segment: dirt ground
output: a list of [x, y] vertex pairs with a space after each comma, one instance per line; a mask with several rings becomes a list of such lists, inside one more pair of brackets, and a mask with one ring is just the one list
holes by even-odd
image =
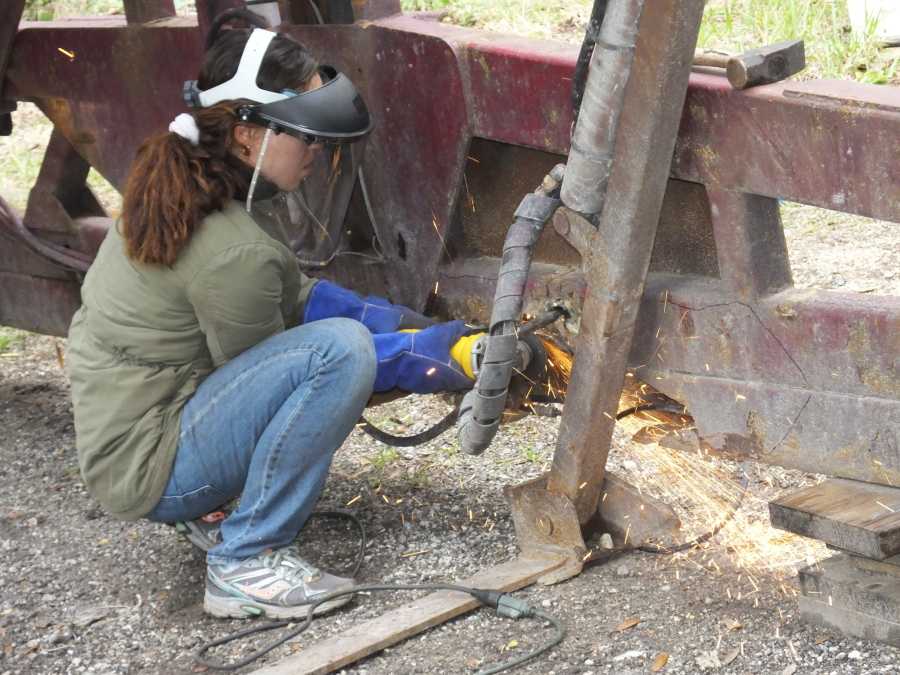
[[[565, 621], [569, 633], [563, 644], [520, 670], [532, 673], [646, 673], [667, 655], [663, 673], [900, 673], [900, 649], [838, 636], [798, 620], [796, 569], [827, 556], [823, 545], [770, 529], [765, 504], [783, 491], [815, 482], [818, 478], [774, 467], [730, 464], [630, 442], [635, 422], [619, 427], [609, 465], [637, 485], [675, 505], [685, 524], [686, 536], [699, 533], [739, 503], [738, 515], [708, 544], [689, 553], [667, 556], [634, 553], [590, 569], [571, 581], [551, 587], [534, 586], [518, 594]], [[4, 330], [10, 345], [0, 356], [0, 624], [0, 673], [195, 673], [191, 654], [201, 643], [245, 624], [208, 618], [202, 612], [203, 559], [169, 527], [145, 522], [123, 523], [108, 518], [84, 490], [78, 474], [68, 388], [62, 365], [65, 340]], [[530, 417], [504, 428], [488, 453], [476, 459], [458, 453], [451, 432], [424, 447], [395, 450], [355, 432], [338, 454], [321, 508], [349, 508], [361, 518], [371, 538], [361, 576], [364, 581], [420, 582], [459, 579], [517, 555], [514, 531], [500, 488], [541, 474], [551, 458], [559, 419]], [[900, 249], [896, 226], [795, 207], [786, 209], [786, 228], [798, 285], [900, 295]], [[469, 672], [532, 648], [547, 634], [540, 625], [501, 619], [482, 609], [359, 663], [345, 672], [363, 674]], [[314, 625], [310, 631], [272, 653], [262, 663], [272, 663], [322, 637], [379, 614], [409, 598], [368, 597]], [[355, 552], [356, 536], [343, 526], [315, 523], [301, 535], [308, 557], [334, 570], [345, 569]], [[447, 404], [435, 397], [413, 397], [369, 411], [373, 421], [405, 434], [420, 430], [447, 411]], [[255, 640], [217, 655], [230, 659], [263, 640]], [[745, 497], [738, 482], [744, 474], [749, 480]]]

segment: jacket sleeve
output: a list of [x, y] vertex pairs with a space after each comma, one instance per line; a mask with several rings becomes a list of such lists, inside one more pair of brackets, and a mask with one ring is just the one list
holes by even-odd
[[282, 310], [284, 260], [277, 250], [267, 243], [253, 242], [232, 247], [218, 254], [197, 274], [188, 287], [188, 294], [203, 332], [215, 367], [220, 366], [249, 348], [286, 329]]

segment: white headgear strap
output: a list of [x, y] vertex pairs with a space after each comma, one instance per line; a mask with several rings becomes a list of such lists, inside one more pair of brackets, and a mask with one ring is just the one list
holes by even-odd
[[257, 84], [257, 77], [269, 44], [277, 33], [261, 29], [254, 29], [250, 35], [243, 51], [239, 65], [234, 76], [225, 82], [199, 93], [199, 101], [202, 107], [208, 107], [225, 100], [247, 99], [262, 104], [288, 99], [289, 95], [261, 89]]
[[169, 125], [168, 130], [189, 141], [192, 145], [197, 146], [199, 143], [200, 132], [195, 119], [192, 115], [185, 113], [179, 113]]

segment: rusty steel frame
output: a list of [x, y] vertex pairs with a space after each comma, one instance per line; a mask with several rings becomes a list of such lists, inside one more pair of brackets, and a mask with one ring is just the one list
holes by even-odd
[[[694, 72], [690, 81], [646, 284], [634, 322], [625, 314], [608, 325], [635, 326], [628, 362], [635, 374], [688, 407], [705, 442], [717, 449], [788, 466], [884, 484], [900, 482], [900, 299], [793, 289], [777, 199], [900, 222], [900, 169], [895, 150], [900, 133], [899, 89], [833, 81], [787, 82], [738, 92], [721, 76]], [[378, 125], [363, 155], [374, 207], [374, 228], [387, 258], [382, 265], [337, 264], [330, 274], [343, 283], [385, 292], [396, 300], [422, 308], [436, 282], [441, 281], [437, 307], [466, 318], [485, 318], [502, 237], [516, 200], [568, 151], [571, 118], [570, 93], [576, 48], [566, 45], [484, 33], [398, 13], [398, 2], [352, 2], [356, 24], [283, 26], [316, 53], [352, 75], [363, 91]], [[86, 252], [92, 249], [81, 218], [94, 215], [74, 153], [120, 188], [139, 140], [163, 128], [181, 108], [180, 82], [195, 75], [203, 47], [196, 19], [164, 16], [158, 20], [110, 18], [22, 25], [14, 40], [0, 99], [36, 102], [57, 127], [46, 161], [74, 168], [56, 173], [62, 185], [42, 185], [43, 195], [56, 195], [50, 205], [36, 193], [26, 224]], [[612, 228], [597, 239], [573, 218], [544, 234], [529, 285], [531, 305], [559, 297], [587, 310], [585, 344], [609, 323], [592, 309], [606, 286], [595, 261], [616, 239]], [[78, 276], [53, 266], [16, 243], [0, 249], [0, 322], [63, 335], [78, 301]], [[575, 499], [580, 521], [589, 516], [597, 496], [575, 494], [582, 481], [596, 487], [606, 449], [577, 429], [599, 426], [592, 381], [608, 375], [595, 347], [580, 347], [572, 390], [550, 487]], [[303, 3], [281, 2], [283, 18], [310, 22]], [[639, 254], [625, 285], [632, 289], [645, 261]], [[625, 120], [626, 149], [640, 125]], [[199, 22], [208, 23], [211, 2], [200, 3]], [[632, 171], [633, 180], [659, 180], [658, 176]], [[636, 298], [620, 296], [632, 312]], [[641, 246], [653, 239], [647, 224]], [[614, 175], [622, 195], [630, 188]]]
[[[580, 522], [588, 522], [597, 509], [635, 325], [652, 252], [704, 5], [703, 0], [657, 0], [641, 14], [633, 73], [626, 87], [607, 196], [596, 230], [581, 251], [588, 284], [565, 409], [547, 487], [549, 491], [565, 495], [574, 503]], [[590, 112], [582, 110], [579, 125]]]

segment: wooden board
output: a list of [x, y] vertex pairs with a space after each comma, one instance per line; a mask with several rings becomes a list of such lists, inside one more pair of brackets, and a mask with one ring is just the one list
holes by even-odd
[[900, 489], [844, 479], [830, 479], [820, 484], [794, 492], [769, 504], [771, 522], [774, 527], [821, 540], [839, 549], [865, 557], [882, 560], [900, 553]]
[[[270, 666], [254, 671], [254, 675], [318, 675], [332, 672], [396, 643], [479, 607], [479, 603], [466, 593], [439, 591], [426, 596], [315, 644], [299, 653]], [[514, 591], [534, 583], [537, 579], [563, 564], [564, 558], [547, 558], [540, 559], [519, 558], [482, 571], [472, 577], [454, 583], [465, 586], [508, 591]]]

